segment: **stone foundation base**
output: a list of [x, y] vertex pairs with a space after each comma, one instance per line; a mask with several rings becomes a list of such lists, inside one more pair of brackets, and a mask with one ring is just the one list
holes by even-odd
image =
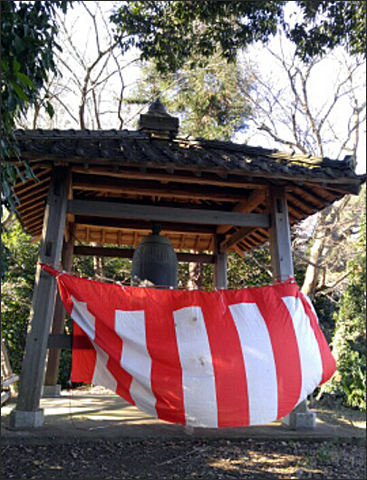
[[282, 419], [282, 424], [293, 430], [304, 429], [316, 429], [316, 413], [308, 411], [310, 412], [302, 413], [292, 412], [288, 415]]
[[43, 409], [39, 409], [35, 411], [20, 411], [15, 409], [10, 412], [10, 427], [14, 429], [20, 429], [39, 428], [43, 426], [44, 418], [44, 413]]
[[57, 384], [58, 385], [44, 385], [43, 387], [42, 396], [47, 398], [48, 396], [49, 398], [60, 397], [61, 395], [61, 385]]

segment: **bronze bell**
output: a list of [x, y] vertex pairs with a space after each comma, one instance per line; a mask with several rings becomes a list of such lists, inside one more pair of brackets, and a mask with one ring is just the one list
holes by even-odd
[[170, 240], [166, 237], [160, 236], [160, 227], [154, 224], [152, 234], [142, 239], [134, 253], [132, 261], [132, 285], [138, 285], [142, 283], [153, 284], [158, 287], [177, 287], [178, 265], [177, 256]]

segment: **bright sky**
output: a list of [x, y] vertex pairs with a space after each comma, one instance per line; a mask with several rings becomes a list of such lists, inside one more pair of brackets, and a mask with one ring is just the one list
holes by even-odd
[[[313, 70], [308, 83], [308, 94], [313, 113], [316, 117], [327, 111], [333, 100], [337, 86], [346, 77], [345, 62], [349, 60], [344, 51], [334, 51], [329, 57], [322, 60]], [[261, 45], [255, 45], [248, 49], [248, 57], [255, 59], [261, 76], [268, 79], [269, 83], [280, 89], [289, 84], [286, 72], [274, 59], [272, 55]], [[351, 101], [349, 96], [345, 95], [335, 106], [330, 117], [334, 133], [339, 139], [344, 138], [348, 129], [348, 123], [352, 115]], [[357, 173], [366, 173], [366, 122], [364, 121], [360, 129], [359, 144], [357, 152]], [[331, 158], [336, 158], [339, 152], [340, 140], [332, 140], [333, 134], [326, 124], [323, 133], [323, 139], [327, 145], [325, 154]], [[353, 82], [356, 87], [355, 93], [360, 105], [366, 101], [365, 80], [366, 76], [365, 63], [358, 75], [353, 77]], [[274, 147], [274, 140], [264, 133], [258, 131], [255, 126], [251, 128], [249, 144]], [[280, 40], [277, 38], [268, 45], [272, 51], [280, 53]], [[281, 138], [290, 138], [289, 128], [280, 126], [279, 130]], [[283, 48], [287, 55], [292, 49], [287, 41]], [[290, 95], [290, 102], [294, 99], [288, 91]], [[341, 158], [345, 156], [345, 151]]]
[[[337, 81], [342, 77], [342, 70], [341, 63], [343, 56], [341, 52], [336, 52], [334, 56], [321, 62], [315, 69], [310, 79], [308, 90], [309, 96], [314, 113], [327, 109], [334, 94]], [[93, 60], [96, 53], [96, 39], [91, 18], [80, 4], [67, 12], [66, 21], [74, 46], [84, 55]], [[246, 54], [251, 64], [255, 64], [261, 78], [265, 79], [273, 84], [275, 89], [283, 89], [289, 84], [286, 74], [261, 43], [250, 47]], [[348, 128], [347, 122], [350, 116], [350, 101], [346, 95], [333, 112], [333, 127], [336, 135], [341, 136]], [[235, 140], [241, 142], [246, 141], [250, 144], [273, 148], [285, 149], [268, 136], [252, 126], [246, 135], [238, 136]], [[121, 87], [117, 84], [118, 80], [116, 75], [111, 77], [111, 81], [104, 93], [108, 96], [100, 102], [107, 111], [112, 109], [108, 106], [112, 101], [116, 104]], [[365, 122], [361, 130], [357, 158], [357, 173], [364, 173], [366, 169], [366, 130]], [[126, 89], [124, 93], [125, 99], [131, 91], [129, 87], [135, 85], [140, 76], [140, 68], [135, 64], [129, 68], [121, 70]], [[76, 108], [77, 96], [71, 97], [72, 82], [76, 82], [77, 76], [69, 81], [64, 72], [64, 89], [70, 89], [70, 108]], [[104, 12], [110, 11], [114, 2], [105, 1], [101, 2], [89, 1], [85, 2], [90, 10], [94, 11], [96, 4], [99, 3], [101, 8]], [[58, 124], [58, 122], [64, 122], [64, 118], [55, 117], [54, 123], [47, 128], [78, 128], [69, 118], [68, 123]], [[136, 58], [138, 51], [130, 51], [118, 60], [120, 67]], [[336, 157], [339, 143], [335, 141], [330, 143], [325, 154], [332, 158]], [[269, 47], [276, 52], [280, 53], [280, 41], [279, 37], [270, 42]], [[100, 41], [103, 45], [103, 36], [108, 32], [108, 24], [100, 23]], [[357, 89], [356, 94], [360, 102], [365, 101], [365, 87]], [[280, 135], [285, 138], [289, 137], [289, 131], [287, 127], [278, 125]], [[283, 41], [283, 48], [286, 56], [291, 55], [292, 45]], [[365, 84], [365, 66], [358, 79], [354, 79], [356, 84]], [[75, 73], [79, 67], [69, 59], [68, 66]], [[116, 124], [110, 124], [116, 121], [112, 116], [109, 124], [107, 114], [105, 118], [110, 128], [118, 128]], [[297, 14], [290, 8], [287, 14], [295, 20]], [[325, 129], [325, 141], [331, 136], [331, 129]], [[137, 111], [132, 109], [127, 115], [135, 116]], [[86, 75], [81, 71], [80, 76]]]

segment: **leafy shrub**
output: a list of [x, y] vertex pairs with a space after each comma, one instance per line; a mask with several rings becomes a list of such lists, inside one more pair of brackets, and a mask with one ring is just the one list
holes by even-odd
[[11, 227], [3, 230], [2, 235], [3, 252], [6, 252], [6, 257], [1, 257], [6, 267], [2, 280], [1, 311], [2, 309], [1, 324], [2, 336], [8, 351], [10, 361], [13, 371], [19, 374], [21, 370], [27, 332], [29, 318], [29, 314], [33, 292], [35, 275], [38, 253], [38, 245], [30, 243], [30, 237], [24, 233], [19, 223], [15, 222]]
[[340, 309], [334, 316], [336, 324], [335, 332], [332, 343], [333, 347], [333, 353], [337, 361], [338, 371], [325, 390], [342, 397], [346, 405], [364, 410], [366, 409], [366, 326], [365, 322], [366, 314], [366, 221], [363, 220], [358, 252], [353, 260], [349, 262], [348, 268], [353, 271], [350, 277], [350, 281], [340, 302]]

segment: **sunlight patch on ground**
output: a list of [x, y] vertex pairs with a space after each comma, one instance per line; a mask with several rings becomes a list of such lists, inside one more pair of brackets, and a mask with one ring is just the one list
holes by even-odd
[[[289, 454], [262, 452], [258, 452], [251, 450], [249, 450], [237, 458], [220, 458], [212, 460], [208, 463], [209, 466], [229, 472], [234, 472], [238, 473], [242, 471], [247, 473], [249, 470], [258, 470], [265, 471], [269, 469], [274, 475], [283, 475], [286, 470], [287, 478], [298, 478], [301, 472], [309, 476], [324, 473], [319, 469], [311, 466], [306, 466], [303, 457]], [[302, 469], [299, 468], [303, 465]]]

